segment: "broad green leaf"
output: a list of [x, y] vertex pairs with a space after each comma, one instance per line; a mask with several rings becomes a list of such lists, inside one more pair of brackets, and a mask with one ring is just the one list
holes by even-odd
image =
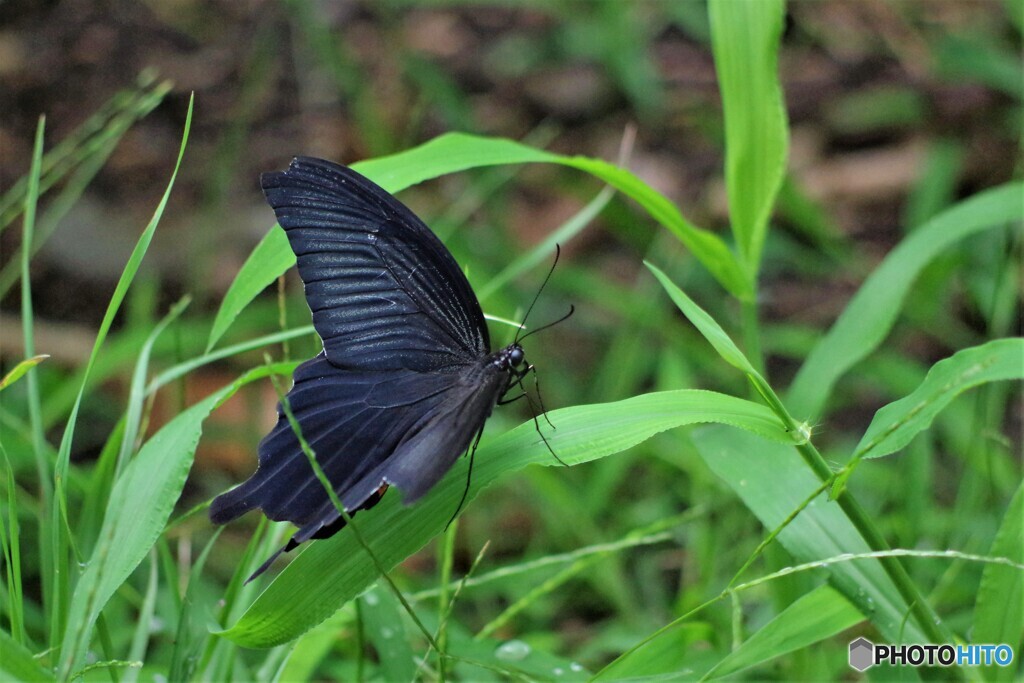
[[735, 2], [731, 0], [713, 0], [708, 6], [715, 66], [721, 92], [725, 125], [726, 160], [725, 170], [731, 226], [746, 274], [753, 280], [756, 276], [770, 216], [784, 175], [788, 143], [788, 128], [783, 97], [778, 78], [778, 49], [783, 23], [784, 9], [782, 0], [760, 0], [756, 2]]
[[864, 615], [841, 594], [829, 585], [823, 585], [806, 594], [790, 605], [728, 655], [704, 677], [708, 679], [720, 678], [825, 640], [864, 620]]
[[[739, 298], [749, 299], [752, 295], [750, 283], [727, 245], [715, 234], [691, 224], [669, 200], [628, 171], [604, 161], [580, 156], [564, 156], [536, 149], [511, 140], [456, 133], [448, 133], [407, 151], [351, 164], [352, 168], [371, 179], [390, 193], [396, 193], [412, 185], [446, 174], [487, 166], [528, 163], [557, 163], [590, 173], [633, 199], [655, 219], [679, 238], [694, 255], [718, 280], [723, 287]], [[211, 347], [241, 310], [288, 267], [281, 264], [293, 262], [291, 254], [269, 253], [270, 245], [262, 250], [266, 258], [262, 260], [250, 256], [235, 279], [244, 283], [232, 286], [217, 315], [215, 330], [211, 331]], [[267, 236], [257, 248], [271, 240], [276, 250], [290, 250], [283, 239]]]
[[64, 676], [81, 666], [89, 646], [95, 621], [110, 598], [141, 562], [160, 536], [180, 495], [191, 466], [204, 421], [212, 411], [244, 384], [267, 375], [274, 369], [262, 365], [176, 416], [147, 441], [127, 466], [111, 491], [99, 537], [72, 596], [63, 644], [60, 668]]
[[855, 451], [854, 458], [883, 456], [902, 449], [920, 432], [928, 428], [936, 415], [955, 398], [966, 390], [984, 383], [1003, 380], [1024, 379], [1024, 338], [997, 340], [961, 351], [935, 364], [929, 371], [923, 382], [909, 395], [885, 406], [877, 412]]
[[865, 282], [833, 326], [815, 347], [797, 374], [789, 391], [786, 403], [793, 415], [800, 419], [816, 417], [821, 415], [835, 382], [848, 370], [878, 347], [893, 326], [908, 290], [921, 270], [947, 247], [975, 233], [1011, 222], [1024, 220], [1024, 183], [1014, 182], [980, 193], [939, 214], [917, 229], [891, 252]]
[[[710, 426], [694, 432], [693, 439], [702, 458], [715, 473], [730, 486], [767, 529], [777, 529], [822, 484], [792, 448], [739, 431]], [[828, 567], [831, 583], [873, 623], [888, 642], [928, 642], [915, 621], [906, 619], [908, 606], [878, 560], [859, 560], [834, 564]], [[817, 497], [780, 532], [778, 539], [798, 563], [818, 561], [848, 553], [863, 553], [872, 550], [836, 502], [830, 502], [824, 492]]]
[[37, 682], [56, 681], [55, 677], [41, 666], [30, 651], [16, 641], [5, 631], [0, 628], [0, 672], [0, 680], [31, 682]]
[[[971, 641], [975, 643], [1005, 643], [1011, 645], [1019, 658], [1024, 637], [1024, 572], [1014, 567], [993, 563], [984, 565], [974, 613], [974, 625]], [[993, 557], [1005, 557], [1017, 563], [1024, 563], [1024, 483], [1017, 490], [1008, 507], [989, 554]], [[986, 680], [999, 681], [1014, 681], [1020, 667], [1001, 667], [995, 666], [982, 669]]]
[[278, 277], [286, 272], [297, 261], [290, 247], [286, 235], [280, 227], [275, 225], [257, 245], [241, 268], [225, 295], [212, 326], [206, 348], [206, 354], [210, 351], [241, 312], [253, 299]]
[[0, 390], [7, 388], [16, 382], [22, 377], [31, 369], [50, 357], [48, 354], [39, 354], [20, 362], [0, 380]]
[[[784, 444], [793, 440], [768, 409], [748, 401], [708, 391], [686, 390], [646, 394], [615, 403], [573, 407], [550, 412], [550, 419], [557, 429], [545, 435], [560, 459], [570, 465], [587, 462], [621, 452], [662, 431], [687, 424], [717, 422], [746, 429]], [[378, 579], [373, 566], [348, 529], [331, 538], [310, 544], [274, 580], [235, 624], [221, 634], [245, 647], [268, 647], [290, 641], [319, 623]], [[389, 495], [373, 509], [354, 518], [356, 523], [383, 567], [391, 568], [420, 548], [444, 529], [464, 492], [468, 465], [464, 459], [414, 508], [403, 508], [397, 495]], [[531, 464], [557, 465], [530, 421], [479, 446], [466, 502], [497, 479]], [[307, 590], [310, 585], [319, 586], [317, 591]]]

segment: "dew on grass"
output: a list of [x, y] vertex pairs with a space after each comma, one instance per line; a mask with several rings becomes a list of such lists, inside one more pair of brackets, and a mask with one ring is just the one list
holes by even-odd
[[496, 649], [495, 656], [499, 659], [506, 661], [521, 661], [531, 654], [531, 647], [526, 643], [520, 640], [511, 640], [502, 644]]

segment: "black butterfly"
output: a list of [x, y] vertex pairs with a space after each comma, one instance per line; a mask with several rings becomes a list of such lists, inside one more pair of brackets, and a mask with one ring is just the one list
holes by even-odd
[[[349, 514], [376, 505], [390, 484], [399, 487], [407, 505], [424, 496], [466, 451], [475, 446], [495, 405], [532, 370], [518, 341], [492, 354], [483, 312], [464, 274], [443, 244], [420, 219], [389, 193], [349, 168], [319, 159], [299, 157], [284, 172], [263, 174], [261, 185], [295, 253], [315, 327], [323, 342], [323, 353], [297, 367], [287, 401], [303, 435]], [[212, 501], [210, 519], [224, 524], [257, 507], [270, 519], [293, 522], [300, 529], [250, 579], [263, 572], [278, 555], [307, 540], [333, 536], [345, 523], [312, 469], [280, 404], [278, 423], [259, 445], [259, 465], [250, 479]]]

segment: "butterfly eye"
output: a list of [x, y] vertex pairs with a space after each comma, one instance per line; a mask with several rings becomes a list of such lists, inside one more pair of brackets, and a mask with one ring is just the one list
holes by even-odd
[[525, 356], [524, 352], [521, 348], [517, 346], [512, 349], [509, 354], [509, 361], [513, 367], [517, 367], [521, 365], [525, 360]]

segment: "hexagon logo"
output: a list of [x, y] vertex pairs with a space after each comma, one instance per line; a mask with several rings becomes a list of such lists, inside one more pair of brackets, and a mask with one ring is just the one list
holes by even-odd
[[862, 637], [860, 637], [849, 644], [849, 665], [861, 673], [873, 665], [873, 643]]

